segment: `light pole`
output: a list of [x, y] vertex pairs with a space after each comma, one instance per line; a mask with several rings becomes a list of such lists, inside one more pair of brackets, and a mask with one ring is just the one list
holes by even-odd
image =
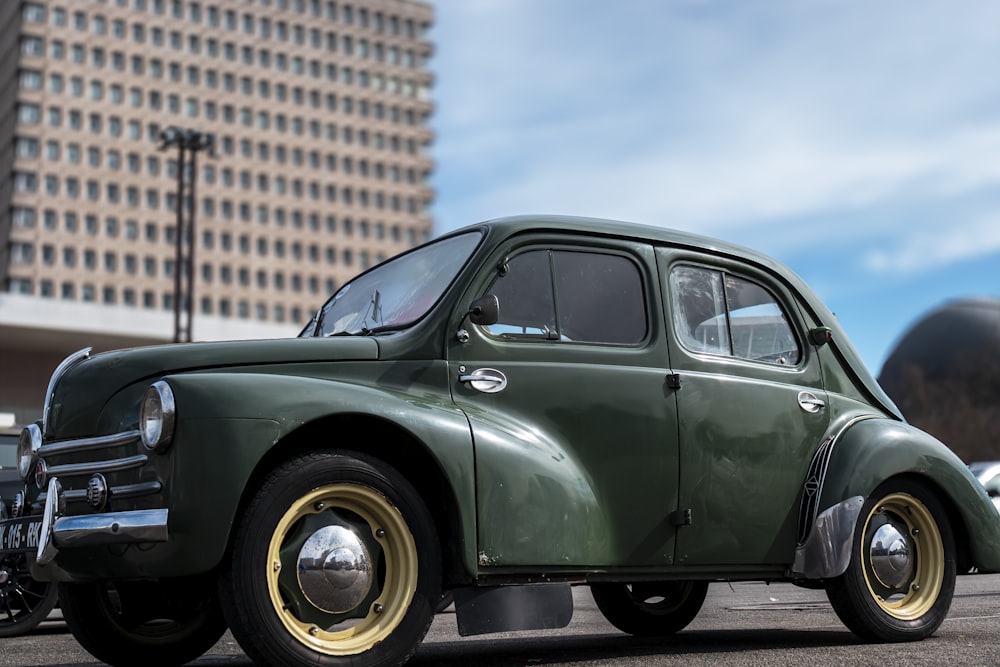
[[[214, 134], [202, 132], [194, 129], [171, 126], [161, 131], [159, 149], [163, 150], [173, 146], [178, 147], [176, 209], [174, 287], [174, 342], [192, 342], [195, 270], [194, 259], [196, 239], [195, 231], [196, 209], [195, 185], [197, 178], [197, 152], [207, 150], [211, 156], [214, 150]], [[185, 295], [187, 307], [185, 326], [181, 327], [181, 308]], [[182, 290], [182, 276], [186, 267], [187, 290]], [[188, 221], [186, 230], [184, 222], [184, 208], [188, 204]], [[189, 187], [190, 195], [185, 197], [185, 184]], [[191, 163], [188, 169], [187, 159]]]

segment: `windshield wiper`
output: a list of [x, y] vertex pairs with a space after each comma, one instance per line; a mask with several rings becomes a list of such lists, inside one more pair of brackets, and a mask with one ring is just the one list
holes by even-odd
[[360, 332], [364, 335], [368, 336], [403, 330], [409, 328], [412, 323], [406, 323], [404, 324], [397, 324], [387, 325], [371, 328], [365, 328]]
[[361, 333], [367, 335], [371, 330], [367, 325], [368, 316], [370, 312], [374, 324], [377, 323], [381, 318], [381, 298], [380, 291], [376, 288], [373, 293], [369, 304], [369, 308], [366, 311], [362, 323]]

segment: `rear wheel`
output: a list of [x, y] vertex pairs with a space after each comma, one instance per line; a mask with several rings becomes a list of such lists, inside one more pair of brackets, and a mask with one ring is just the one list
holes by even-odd
[[857, 635], [869, 641], [892, 642], [920, 640], [934, 633], [946, 617], [954, 592], [956, 572], [956, 552], [953, 534], [942, 505], [926, 486], [913, 480], [894, 480], [880, 486], [864, 504], [855, 532], [850, 563], [845, 573], [828, 584], [827, 593], [833, 607], [844, 624]]
[[708, 581], [665, 581], [664, 582], [591, 584], [593, 596], [598, 607], [607, 620], [620, 630], [633, 635], [654, 637], [672, 635], [685, 627], [697, 616], [707, 595]]
[[214, 582], [206, 577], [180, 580], [163, 580], [152, 582], [101, 582], [78, 584], [59, 583], [59, 602], [65, 619], [74, 636], [84, 648], [101, 661], [117, 667], [169, 667], [186, 663], [200, 656], [213, 646], [225, 632], [226, 626], [218, 601]]
[[267, 478], [244, 513], [234, 544], [230, 567], [220, 583], [224, 606], [235, 637], [252, 660], [278, 666], [369, 667], [401, 664], [410, 657], [426, 633], [440, 598], [440, 553], [432, 518], [419, 495], [400, 473], [379, 461], [356, 454], [322, 451], [301, 456], [281, 466]]
[[28, 570], [26, 556], [22, 554], [11, 554], [0, 559], [0, 638], [18, 636], [28, 633], [45, 620], [55, 605], [58, 595], [56, 585], [49, 582], [38, 581], [32, 578]]

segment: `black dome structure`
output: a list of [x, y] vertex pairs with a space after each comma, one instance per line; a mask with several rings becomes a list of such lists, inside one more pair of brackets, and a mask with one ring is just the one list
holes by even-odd
[[962, 299], [948, 302], [921, 318], [904, 333], [884, 365], [879, 378], [880, 383], [910, 422], [941, 439], [967, 462], [990, 459], [1000, 460], [1000, 299], [984, 298]]

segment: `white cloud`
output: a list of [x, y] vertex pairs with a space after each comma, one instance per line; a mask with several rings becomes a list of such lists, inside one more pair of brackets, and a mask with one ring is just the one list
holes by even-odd
[[[917, 142], [846, 141], [837, 146], [811, 142], [813, 137], [786, 138], [787, 144], [734, 140], [734, 145], [709, 152], [674, 153], [654, 150], [623, 162], [607, 162], [602, 155], [580, 155], [568, 162], [560, 154], [546, 155], [544, 150], [533, 152], [516, 170], [481, 190], [460, 207], [466, 222], [495, 215], [519, 212], [551, 212], [612, 217], [718, 234], [728, 230], [812, 214], [818, 211], [837, 212], [849, 219], [851, 212], [889, 200], [959, 197], [1000, 182], [1000, 124], [981, 128], [965, 128]], [[868, 221], [857, 232], [863, 235], [877, 234]], [[816, 236], [829, 234], [828, 230], [816, 229]], [[537, 143], [545, 143], [545, 136], [538, 136]]]
[[[965, 198], [1000, 183], [1000, 122], [994, 112], [1000, 104], [1000, 83], [984, 63], [1000, 61], [1000, 46], [992, 27], [1000, 23], [1000, 3], [965, 3], [960, 11], [944, 3], [866, 2], [666, 3], [637, 0], [582, 5], [568, 0], [451, 0], [438, 3], [438, 125], [439, 198], [434, 211], [442, 229], [508, 213], [551, 212], [612, 217], [719, 234], [756, 226], [787, 225], [788, 237], [807, 244], [830, 230], [803, 233], [801, 219], [817, 215], [843, 215], [838, 231], [866, 243], [893, 235], [906, 216], [873, 229], [870, 217], [854, 217], [852, 212], [914, 200]], [[952, 221], [977, 228], [982, 212]]]
[[882, 248], [868, 252], [864, 259], [864, 266], [874, 273], [889, 274], [910, 274], [951, 264], [985, 257], [1000, 251], [1000, 214], [969, 221], [959, 226], [944, 223], [925, 228], [912, 230], [904, 236], [897, 237], [888, 248]]

